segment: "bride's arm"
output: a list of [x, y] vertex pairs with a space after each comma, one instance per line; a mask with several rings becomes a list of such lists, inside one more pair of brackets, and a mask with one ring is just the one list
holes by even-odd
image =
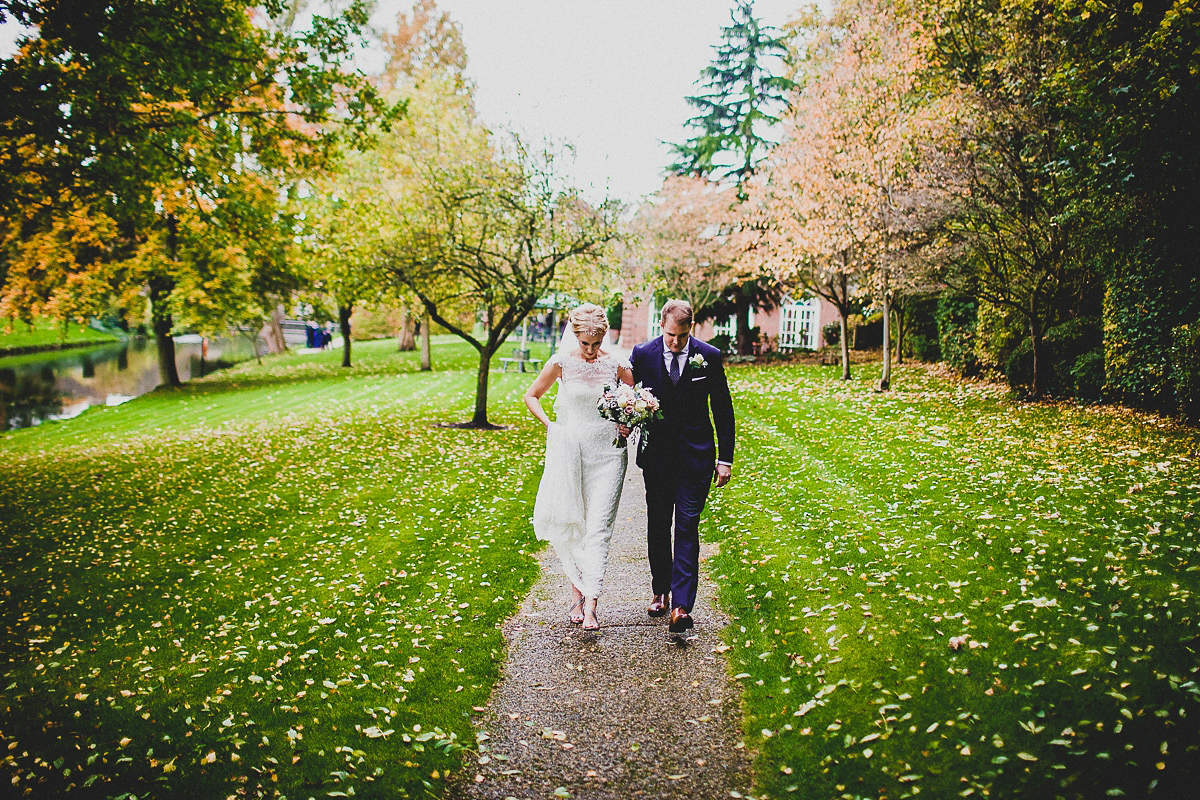
[[[618, 380], [627, 385], [634, 385], [633, 374], [632, 369], [627, 366], [618, 366], [617, 374]], [[628, 437], [633, 430], [625, 425], [617, 425], [618, 434], [623, 438]]]
[[539, 421], [548, 428], [551, 422], [541, 405], [540, 399], [561, 375], [561, 366], [554, 360], [550, 360], [535, 379], [524, 395], [524, 401], [531, 414]]

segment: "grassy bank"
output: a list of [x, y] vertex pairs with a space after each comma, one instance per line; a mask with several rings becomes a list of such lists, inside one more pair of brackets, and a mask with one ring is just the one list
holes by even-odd
[[[119, 340], [116, 335], [71, 323], [65, 326], [60, 322], [54, 320], [38, 318], [32, 327], [22, 322], [7, 320], [5, 325], [0, 326], [0, 354], [32, 352], [67, 347], [85, 346], [92, 344], [104, 344]], [[11, 331], [5, 330], [11, 327]]]
[[[436, 427], [470, 417], [475, 351], [442, 342], [434, 351], [437, 372], [418, 373], [415, 354], [395, 354], [393, 342], [355, 344], [356, 369], [341, 370], [339, 351], [244, 364], [175, 392], [159, 390], [123, 406], [89, 411], [77, 420], [5, 435], [0, 445], [2, 675], [0, 745], [14, 790], [37, 796], [326, 796], [394, 797], [436, 795], [445, 771], [459, 764], [458, 745], [474, 744], [467, 714], [486, 700], [503, 658], [499, 625], [524, 595], [536, 572], [528, 527], [541, 440], [530, 423], [509, 431], [482, 433]], [[528, 376], [495, 376], [492, 395], [496, 422], [516, 422]]]
[[1189, 796], [1200, 777], [1200, 689], [1197, 685], [1200, 560], [1197, 551], [1200, 434], [1119, 410], [1013, 405], [987, 385], [946, 383], [914, 367], [900, 371], [892, 394], [874, 394], [868, 369], [848, 386], [834, 380], [836, 368], [735, 369], [733, 383], [740, 415], [737, 482], [714, 505], [707, 533], [722, 543], [715, 566], [723, 602], [736, 617], [725, 642], [746, 696], [748, 741], [759, 750], [759, 787], [768, 797], [1022, 797]]

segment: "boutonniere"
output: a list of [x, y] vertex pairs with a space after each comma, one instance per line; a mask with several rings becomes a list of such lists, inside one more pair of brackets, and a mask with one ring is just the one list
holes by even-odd
[[707, 365], [707, 363], [702, 355], [698, 353], [696, 353], [687, 360], [693, 369], [698, 370], [704, 369]]

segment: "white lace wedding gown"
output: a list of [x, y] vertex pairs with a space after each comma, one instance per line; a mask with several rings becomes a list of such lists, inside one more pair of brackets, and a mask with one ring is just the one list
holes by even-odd
[[616, 387], [619, 367], [629, 368], [628, 362], [603, 353], [592, 363], [585, 362], [579, 355], [556, 353], [549, 361], [561, 365], [562, 372], [555, 408], [556, 421], [548, 428], [544, 472], [538, 491], [533, 514], [533, 525], [536, 538], [552, 543], [567, 576], [586, 598], [599, 598], [607, 563], [610, 540], [627, 464], [627, 448], [614, 447], [615, 423], [598, 416], [597, 403], [605, 385]]

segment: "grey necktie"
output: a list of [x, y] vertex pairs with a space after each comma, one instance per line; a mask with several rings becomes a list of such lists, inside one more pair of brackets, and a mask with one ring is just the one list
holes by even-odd
[[679, 361], [681, 354], [672, 354], [671, 363], [669, 373], [669, 377], [673, 383], [677, 383], [679, 380], [681, 372], [680, 371]]

